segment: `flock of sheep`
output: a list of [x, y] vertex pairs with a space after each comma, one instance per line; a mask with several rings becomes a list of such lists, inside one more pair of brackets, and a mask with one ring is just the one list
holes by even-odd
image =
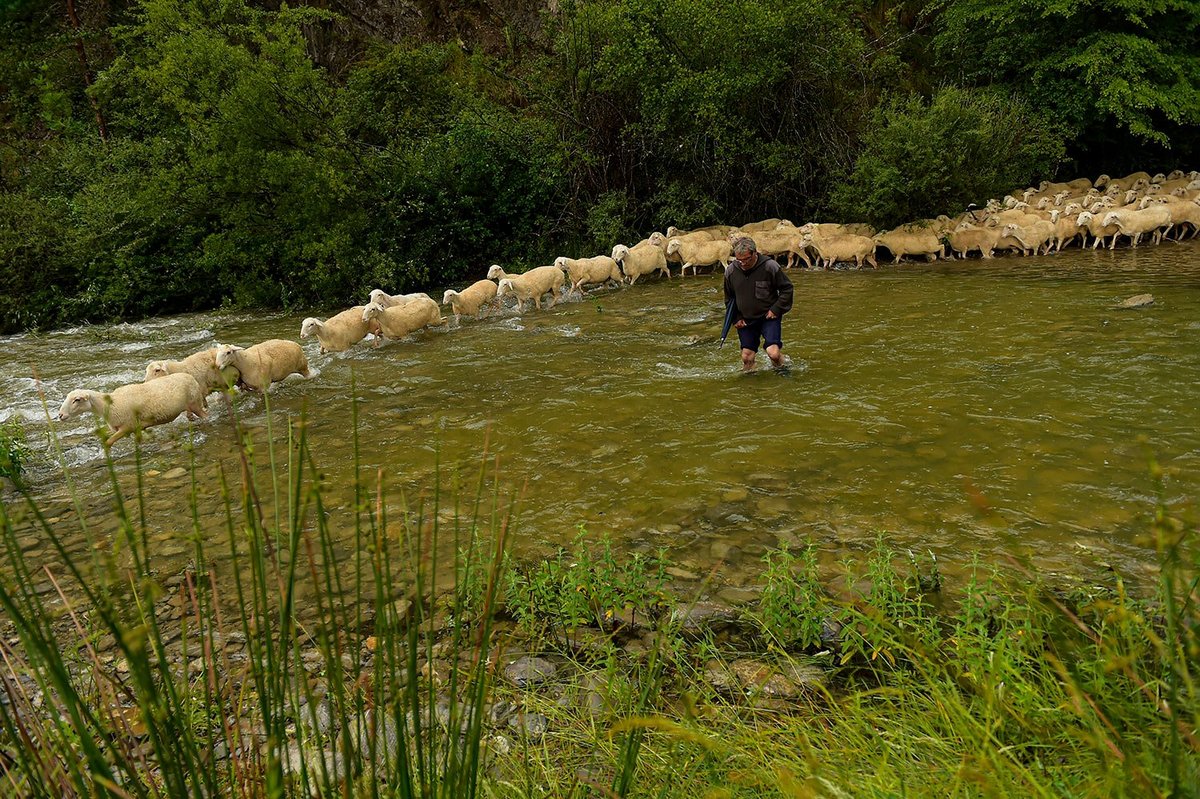
[[[897, 263], [912, 255], [932, 261], [950, 254], [963, 258], [977, 250], [984, 259], [1006, 250], [1024, 254], [1057, 252], [1076, 241], [1096, 248], [1107, 240], [1110, 250], [1122, 236], [1134, 246], [1148, 233], [1156, 244], [1174, 230], [1177, 239], [1200, 232], [1200, 173], [1176, 171], [1168, 175], [1139, 172], [1115, 180], [1108, 176], [1039, 185], [952, 218], [947, 216], [905, 224], [891, 231], [877, 232], [865, 224], [810, 223], [797, 227], [787, 220], [771, 219], [736, 227], [717, 225], [686, 231], [671, 227], [631, 246], [617, 244], [611, 254], [579, 259], [558, 257], [554, 264], [512, 274], [493, 264], [486, 277], [459, 291], [446, 290], [441, 305], [450, 305], [457, 323], [463, 314], [478, 318], [513, 296], [519, 314], [530, 300], [540, 310], [547, 294], [551, 306], [570, 280], [570, 292], [581, 292], [586, 285], [635, 283], [640, 277], [660, 272], [670, 279], [672, 264], [678, 264], [682, 276], [701, 267], [725, 267], [731, 259], [731, 244], [738, 236], [751, 235], [760, 253], [786, 260], [788, 268], [799, 262], [828, 268], [839, 261], [877, 266], [876, 249], [885, 248]], [[107, 393], [78, 388], [67, 395], [56, 418], [61, 422], [88, 411], [105, 420], [111, 432], [106, 447], [136, 430], [172, 421], [183, 413], [194, 420], [206, 416], [208, 393], [236, 386], [261, 393], [292, 374], [309, 375], [308, 361], [298, 342], [274, 339], [245, 348], [225, 343], [190, 355], [182, 361], [158, 360], [147, 365], [144, 382], [121, 386]], [[425, 293], [392, 296], [376, 288], [366, 305], [352, 307], [325, 320], [309, 317], [302, 322], [300, 338], [317, 337], [322, 353], [345, 351], [372, 333], [376, 347], [383, 338], [400, 339], [425, 327], [444, 324], [440, 305]]]

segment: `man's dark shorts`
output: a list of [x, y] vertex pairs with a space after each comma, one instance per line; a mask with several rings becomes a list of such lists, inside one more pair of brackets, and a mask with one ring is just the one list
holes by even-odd
[[781, 318], [770, 319], [764, 318], [754, 321], [747, 321], [745, 327], [737, 329], [740, 342], [742, 348], [757, 351], [759, 347], [759, 342], [762, 338], [764, 348], [773, 344], [782, 348], [781, 327]]

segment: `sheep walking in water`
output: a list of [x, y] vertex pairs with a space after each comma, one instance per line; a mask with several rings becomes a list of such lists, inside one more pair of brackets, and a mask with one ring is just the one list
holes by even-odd
[[191, 374], [180, 372], [145, 382], [121, 386], [108, 393], [84, 389], [73, 390], [68, 394], [55, 418], [59, 421], [65, 421], [90, 410], [106, 423], [113, 434], [105, 441], [105, 447], [110, 447], [118, 440], [138, 430], [170, 422], [186, 411], [189, 418], [198, 419], [206, 416], [205, 391]]
[[246, 348], [225, 344], [217, 346], [216, 365], [223, 369], [230, 366], [237, 368], [240, 374], [239, 386], [258, 392], [265, 393], [273, 382], [279, 382], [295, 372], [307, 378], [310, 373], [306, 357], [297, 342], [279, 339], [272, 339]]
[[303, 321], [300, 333], [301, 339], [315, 335], [320, 343], [320, 353], [342, 352], [361, 341], [370, 333], [376, 336], [374, 347], [378, 346], [381, 333], [378, 324], [370, 320], [363, 320], [364, 306], [354, 306], [323, 321], [315, 317], [308, 317]]
[[232, 367], [218, 369], [216, 365], [216, 348], [209, 348], [188, 356], [181, 361], [167, 360], [158, 360], [150, 362], [146, 367], [144, 381], [150, 381], [170, 374], [185, 373], [190, 374], [197, 380], [205, 394], [229, 388], [235, 384], [239, 377], [238, 371]]

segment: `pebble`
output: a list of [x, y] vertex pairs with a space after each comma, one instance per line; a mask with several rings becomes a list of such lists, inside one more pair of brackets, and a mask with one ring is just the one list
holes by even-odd
[[162, 474], [162, 478], [165, 480], [172, 480], [177, 479], [187, 474], [187, 470], [183, 467], [176, 467]]
[[744, 488], [735, 488], [737, 489], [726, 490], [721, 496], [722, 500], [726, 502], [741, 502], [746, 500], [749, 496], [749, 491]]
[[542, 658], [525, 656], [510, 663], [504, 669], [505, 677], [519, 688], [531, 687], [543, 684], [555, 676], [557, 669], [553, 663]]
[[537, 713], [519, 713], [508, 719], [508, 727], [526, 736], [531, 740], [540, 740], [547, 730], [549, 725], [549, 720], [544, 715]]
[[666, 574], [679, 579], [693, 581], [700, 579], [700, 575], [688, 570], [673, 566], [669, 566], [664, 569]]

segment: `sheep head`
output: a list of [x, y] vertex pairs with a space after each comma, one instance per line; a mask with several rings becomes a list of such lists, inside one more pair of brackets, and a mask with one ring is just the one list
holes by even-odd
[[1176, 180], [1182, 178], [1186, 174], [1181, 170], [1177, 169], [1174, 170], [1166, 176], [1166, 180]]
[[58, 413], [55, 417], [58, 421], [64, 421], [92, 409], [92, 398], [93, 392], [85, 389], [78, 389], [70, 392], [64, 400]]
[[1167, 178], [1166, 175], [1160, 172], [1156, 174], [1151, 178], [1150, 182], [1155, 184], [1164, 182]]
[[316, 334], [323, 324], [322, 320], [314, 317], [309, 317], [303, 320], [300, 335], [301, 338], [307, 338]]
[[1073, 202], [1068, 204], [1063, 211], [1064, 214], [1068, 215], [1076, 214], [1083, 210], [1083, 206], [1078, 202]]
[[504, 278], [499, 281], [497, 295], [498, 298], [502, 298], [515, 293], [513, 282], [511, 278]]
[[664, 246], [668, 238], [662, 233], [655, 231], [648, 238], [649, 243], [660, 247]]
[[677, 238], [673, 238], [667, 243], [666, 254], [671, 255], [678, 253], [681, 247], [681, 241]]
[[555, 259], [553, 265], [561, 270], [566, 271], [568, 270], [568, 259], [564, 256], [560, 256]]
[[447, 289], [444, 293], [442, 303], [443, 305], [448, 304], [456, 297], [460, 294], [456, 291]]
[[386, 292], [380, 289], [373, 289], [369, 295], [369, 303], [378, 303], [382, 304], [387, 296]]
[[629, 249], [626, 245], [621, 244], [614, 246], [611, 256], [619, 265], [629, 254]]
[[497, 264], [491, 265], [487, 274], [487, 279], [501, 279], [505, 273], [501, 266]]
[[1128, 205], [1134, 202], [1139, 196], [1138, 192], [1134, 189], [1129, 189], [1131, 190], [1126, 191], [1124, 197], [1124, 204]]
[[231, 365], [235, 353], [244, 350], [244, 348], [236, 345], [222, 344], [217, 344], [215, 360], [218, 369], [223, 369]]
[[666, 238], [670, 239], [680, 235], [681, 231], [675, 226], [669, 226], [666, 231]]
[[1062, 191], [1054, 195], [1053, 201], [1055, 205], [1059, 205], [1064, 201], [1070, 196], [1070, 192], [1066, 191]]
[[149, 363], [146, 368], [145, 373], [144, 382], [150, 380], [168, 375], [167, 361], [163, 360], [157, 360]]
[[1053, 209], [1049, 212], [1050, 214], [1050, 221], [1053, 223], [1057, 223], [1059, 219], [1062, 212], [1058, 209]]
[[364, 322], [369, 321], [383, 313], [385, 308], [380, 302], [370, 302], [364, 308], [362, 318]]
[[1107, 227], [1115, 224], [1119, 226], [1120, 224], [1120, 217], [1118, 213], [1119, 212], [1111, 211], [1104, 215], [1101, 225]]
[[1101, 174], [1093, 184], [1096, 189], [1100, 188], [1107, 184], [1111, 180], [1110, 176], [1106, 174]]
[[1079, 226], [1084, 226], [1091, 222], [1095, 217], [1094, 213], [1087, 211], [1083, 211], [1078, 216], [1075, 223]]
[[1043, 210], [1051, 204], [1051, 199], [1047, 197], [1042, 197], [1038, 202], [1035, 208], [1039, 210]]

